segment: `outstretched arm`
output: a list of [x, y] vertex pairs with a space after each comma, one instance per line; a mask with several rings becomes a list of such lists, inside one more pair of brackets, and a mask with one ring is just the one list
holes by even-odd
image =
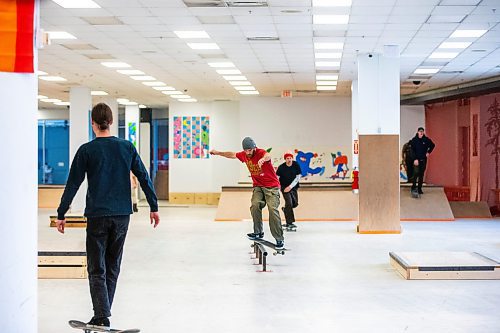
[[265, 154], [258, 162], [259, 167], [263, 167], [261, 166], [266, 162], [271, 160], [271, 155], [269, 153], [265, 153]]
[[215, 150], [211, 150], [209, 153], [212, 155], [216, 155], [232, 159], [235, 159], [236, 157], [236, 153], [234, 152], [222, 152]]

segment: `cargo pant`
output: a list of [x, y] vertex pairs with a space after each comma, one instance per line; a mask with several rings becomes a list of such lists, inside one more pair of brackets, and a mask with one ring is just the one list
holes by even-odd
[[254, 233], [263, 233], [262, 210], [267, 204], [269, 213], [269, 224], [272, 236], [278, 241], [284, 240], [282, 227], [281, 224], [281, 220], [278, 208], [280, 203], [280, 192], [279, 188], [254, 187], [252, 196], [250, 209], [254, 225]]

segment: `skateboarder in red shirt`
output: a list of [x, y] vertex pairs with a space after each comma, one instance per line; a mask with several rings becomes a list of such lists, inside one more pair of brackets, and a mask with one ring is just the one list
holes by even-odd
[[242, 140], [243, 151], [239, 152], [222, 152], [215, 150], [210, 151], [210, 155], [217, 155], [233, 159], [239, 159], [242, 163], [246, 163], [248, 169], [251, 175], [253, 182], [253, 192], [250, 209], [254, 225], [254, 232], [248, 234], [248, 237], [255, 239], [262, 239], [264, 235], [262, 219], [262, 210], [267, 204], [269, 213], [269, 223], [272, 236], [276, 239], [276, 248], [280, 249], [284, 248], [284, 240], [280, 217], [278, 209], [280, 202], [280, 184], [271, 161], [271, 157], [269, 153], [262, 149], [258, 148], [252, 138], [247, 137]]

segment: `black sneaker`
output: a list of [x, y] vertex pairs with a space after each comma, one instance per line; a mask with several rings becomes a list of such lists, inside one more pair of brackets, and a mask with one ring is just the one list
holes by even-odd
[[93, 317], [87, 324], [88, 327], [102, 328], [109, 329], [110, 327], [110, 322], [108, 318], [106, 317]]
[[276, 249], [283, 249], [284, 247], [284, 241], [280, 240], [277, 240], [276, 243]]
[[286, 224], [286, 227], [289, 228], [297, 228], [297, 226], [293, 223], [289, 223], [291, 224]]
[[261, 233], [251, 233], [247, 234], [248, 237], [252, 239], [262, 239], [264, 237], [264, 233], [263, 232]]
[[418, 189], [418, 194], [423, 194], [425, 193], [421, 190], [423, 189]]

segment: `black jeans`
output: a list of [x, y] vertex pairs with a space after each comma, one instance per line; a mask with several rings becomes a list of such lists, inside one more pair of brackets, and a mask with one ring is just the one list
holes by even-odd
[[418, 190], [421, 190], [422, 188], [427, 161], [426, 159], [421, 159], [418, 166], [414, 166], [412, 189], [417, 189], [416, 184], [418, 180]]
[[95, 317], [107, 317], [111, 316], [111, 310], [121, 263], [123, 248], [127, 234], [130, 217], [128, 214], [123, 216], [89, 217], [87, 220], [87, 235], [86, 239], [87, 261], [87, 267], [89, 279], [90, 292], [92, 300]]
[[285, 206], [283, 207], [283, 211], [285, 216], [286, 224], [291, 224], [296, 221], [295, 220], [293, 209], [297, 207], [298, 205], [298, 192], [296, 188], [294, 187], [288, 192], [286, 192], [282, 191], [283, 196], [285, 201]]

